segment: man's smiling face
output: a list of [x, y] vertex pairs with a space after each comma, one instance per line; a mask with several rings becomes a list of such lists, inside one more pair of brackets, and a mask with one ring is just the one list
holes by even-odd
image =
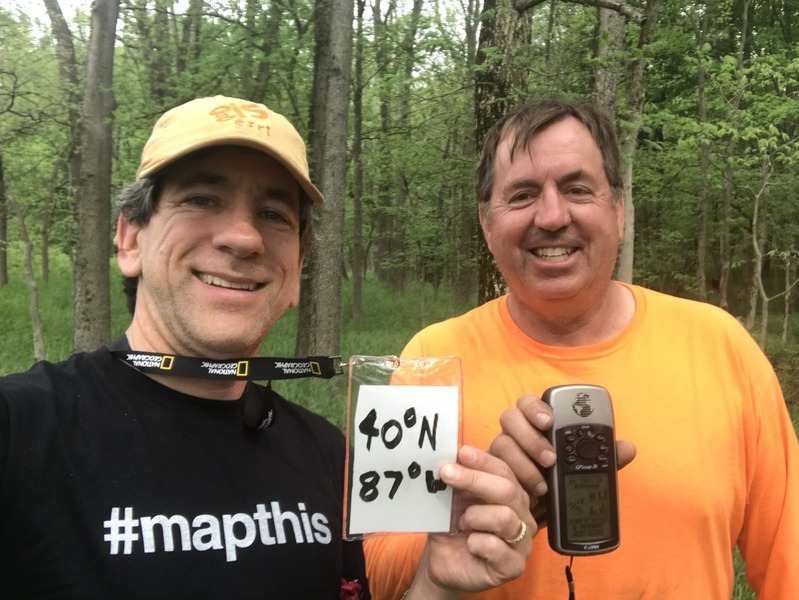
[[273, 324], [289, 307], [297, 305], [302, 262], [299, 235], [300, 190], [297, 183], [284, 167], [263, 153], [241, 148], [223, 147], [218, 150], [185, 158], [169, 169], [164, 176], [156, 210], [147, 224], [142, 226], [121, 221], [118, 233], [120, 269], [125, 276], [140, 277], [133, 325], [156, 351], [221, 358], [254, 355]]
[[575, 118], [568, 117], [554, 123], [538, 133], [526, 148], [511, 155], [512, 139], [502, 139], [497, 149], [493, 188], [487, 211], [480, 218], [486, 240], [499, 268], [508, 284], [513, 298], [532, 308], [553, 301], [575, 299], [582, 305], [605, 292], [614, 268], [619, 245], [623, 237], [624, 202], [614, 197], [603, 168], [602, 156], [588, 129]]

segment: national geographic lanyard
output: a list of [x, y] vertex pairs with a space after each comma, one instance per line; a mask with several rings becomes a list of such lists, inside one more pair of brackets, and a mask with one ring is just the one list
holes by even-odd
[[246, 380], [266, 381], [312, 377], [329, 379], [342, 372], [341, 357], [318, 356], [299, 358], [256, 357], [220, 360], [121, 349], [113, 346], [109, 349], [115, 357], [143, 373], [178, 376], [192, 378]]
[[[218, 360], [130, 350], [126, 337], [122, 336], [107, 347], [113, 356], [142, 373], [178, 376], [193, 378], [242, 380], [249, 381], [242, 397], [243, 403], [242, 408], [244, 425], [249, 429], [266, 429], [275, 422], [275, 399], [277, 395], [271, 388], [271, 381], [309, 377], [329, 379], [343, 372], [339, 356], [318, 356], [302, 358], [253, 357], [247, 358]], [[250, 384], [249, 380], [268, 381], [266, 389]]]

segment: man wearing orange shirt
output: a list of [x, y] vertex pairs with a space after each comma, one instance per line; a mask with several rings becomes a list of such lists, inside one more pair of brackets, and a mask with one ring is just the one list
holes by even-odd
[[[509, 463], [534, 500], [547, 492], [541, 473], [556, 457], [543, 432], [552, 426], [552, 413], [537, 396], [553, 385], [583, 383], [605, 386], [613, 401], [617, 437], [636, 444], [619, 444], [619, 458], [637, 452], [636, 461], [619, 473], [621, 545], [614, 552], [575, 558], [572, 568], [577, 600], [730, 599], [733, 587], [732, 549], [737, 545], [746, 564], [748, 580], [761, 600], [799, 599], [799, 446], [776, 376], [764, 354], [735, 319], [717, 307], [666, 295], [611, 279], [624, 229], [624, 205], [620, 157], [612, 123], [592, 105], [545, 100], [519, 107], [494, 126], [486, 138], [478, 171], [480, 220], [485, 238], [510, 292], [466, 314], [429, 327], [417, 334], [402, 352], [406, 356], [460, 355], [464, 372], [464, 443], [489, 449]], [[555, 552], [539, 537], [521, 578], [472, 597], [491, 600], [556, 599], [570, 597], [563, 569], [570, 559]], [[410, 577], [424, 539], [417, 536], [391, 536], [367, 541], [365, 556], [375, 599], [399, 598]]]

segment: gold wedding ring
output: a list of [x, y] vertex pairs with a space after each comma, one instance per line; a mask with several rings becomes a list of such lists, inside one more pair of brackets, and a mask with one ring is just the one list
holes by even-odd
[[527, 526], [525, 522], [521, 520], [521, 526], [520, 531], [517, 536], [512, 539], [505, 539], [503, 538], [505, 542], [512, 546], [518, 545], [525, 537], [527, 533]]

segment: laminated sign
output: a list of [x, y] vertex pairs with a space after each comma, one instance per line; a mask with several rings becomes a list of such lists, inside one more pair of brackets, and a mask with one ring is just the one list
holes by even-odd
[[399, 532], [448, 532], [453, 530], [453, 492], [439, 477], [439, 469], [445, 462], [455, 462], [460, 440], [461, 396], [461, 367], [459, 359], [454, 357], [401, 358], [390, 356], [352, 356], [349, 362], [349, 376], [347, 434], [348, 448], [344, 520], [345, 538], [356, 539], [371, 535]]

